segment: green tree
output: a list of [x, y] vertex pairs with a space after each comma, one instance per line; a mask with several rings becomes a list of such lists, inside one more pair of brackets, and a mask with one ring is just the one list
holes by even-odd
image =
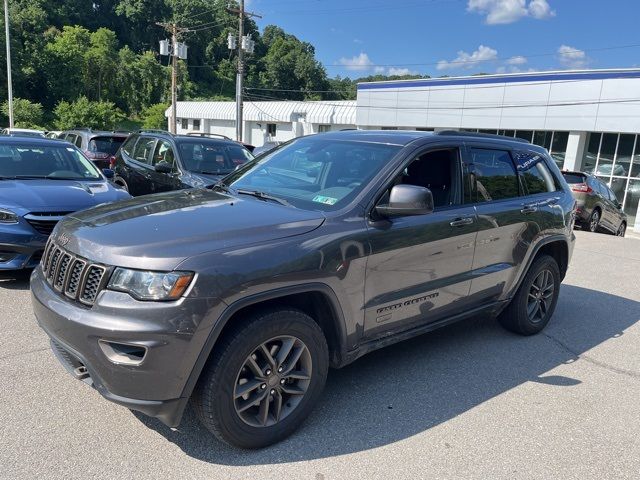
[[46, 50], [50, 57], [48, 68], [51, 92], [56, 99], [73, 100], [85, 93], [85, 71], [86, 55], [90, 47], [91, 37], [89, 30], [80, 26], [65, 26], [62, 31], [57, 33], [52, 40], [46, 46]]
[[91, 128], [112, 130], [117, 128], [120, 123], [127, 117], [111, 102], [103, 102], [89, 101], [86, 96], [82, 96], [73, 102], [61, 101], [55, 108], [56, 125], [58, 129], [64, 130], [71, 129], [78, 127], [87, 127]]
[[[85, 78], [86, 92], [93, 92], [93, 97], [100, 101], [105, 96], [109, 99], [109, 93], [112, 93], [114, 75], [117, 67], [116, 60], [118, 41], [115, 32], [105, 28], [101, 28], [90, 34], [90, 46], [84, 56], [85, 66]], [[105, 90], [106, 95], [103, 95], [103, 90]]]
[[[27, 128], [32, 128], [43, 129], [43, 109], [41, 103], [35, 103], [23, 98], [14, 98], [13, 103], [14, 123], [16, 127]], [[9, 109], [8, 102], [4, 102], [0, 108], [3, 114], [7, 117], [9, 116]]]
[[143, 124], [143, 128], [148, 129], [166, 129], [168, 124], [168, 120], [165, 116], [165, 112], [169, 105], [165, 103], [159, 103], [150, 106], [145, 109], [142, 113]]

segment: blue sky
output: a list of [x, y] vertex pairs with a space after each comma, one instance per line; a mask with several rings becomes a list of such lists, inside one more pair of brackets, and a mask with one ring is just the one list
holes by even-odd
[[640, 0], [475, 0], [249, 0], [248, 8], [265, 16], [257, 23], [262, 27], [268, 24], [275, 24], [315, 46], [317, 58], [324, 64], [330, 76], [341, 75], [353, 78], [378, 73], [390, 74], [419, 73], [433, 76], [577, 68], [640, 67]]

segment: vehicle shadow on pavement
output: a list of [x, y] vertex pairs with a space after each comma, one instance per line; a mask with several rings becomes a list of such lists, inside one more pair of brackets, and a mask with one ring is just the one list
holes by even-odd
[[155, 420], [136, 413], [138, 419], [177, 445], [189, 456], [214, 464], [235, 465], [273, 464], [302, 461], [335, 456], [381, 447], [413, 436], [449, 420], [525, 382], [543, 383], [558, 388], [569, 388], [580, 383], [577, 379], [546, 373], [558, 366], [580, 361], [580, 355], [606, 341], [623, 335], [625, 330], [640, 320], [640, 302], [588, 289], [564, 284], [554, 317], [544, 333], [530, 337], [522, 337], [503, 330], [492, 318], [474, 318], [372, 353], [343, 369], [330, 371], [323, 399], [314, 412], [298, 432], [283, 442], [261, 450], [238, 450], [222, 444], [199, 425], [189, 408], [179, 429], [171, 430]]
[[12, 290], [28, 290], [30, 287], [30, 276], [32, 271], [30, 268], [26, 270], [6, 271], [0, 271], [0, 288]]

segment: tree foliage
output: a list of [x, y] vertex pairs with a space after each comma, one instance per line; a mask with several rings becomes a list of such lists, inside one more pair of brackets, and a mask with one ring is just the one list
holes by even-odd
[[66, 130], [78, 127], [86, 127], [98, 129], [113, 130], [117, 128], [121, 122], [125, 119], [125, 115], [116, 107], [114, 103], [105, 101], [91, 101], [84, 96], [80, 96], [77, 100], [72, 102], [62, 101], [57, 105], [54, 111], [56, 119], [56, 127], [61, 130]]
[[143, 122], [142, 127], [146, 129], [166, 129], [168, 122], [165, 116], [165, 112], [170, 105], [167, 103], [159, 103], [150, 106], [145, 109], [142, 114], [142, 118]]
[[[14, 98], [13, 103], [14, 123], [16, 127], [23, 128], [31, 128], [42, 129], [43, 121], [43, 109], [41, 103], [34, 103], [26, 99], [18, 98]], [[9, 111], [8, 102], [4, 102], [0, 109], [3, 115], [8, 119]]]

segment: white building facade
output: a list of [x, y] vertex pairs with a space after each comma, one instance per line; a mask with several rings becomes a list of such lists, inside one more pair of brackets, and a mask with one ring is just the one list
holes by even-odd
[[637, 213], [640, 194], [640, 69], [545, 72], [364, 83], [358, 85], [356, 125], [362, 129], [466, 130], [520, 137], [547, 148], [561, 169], [586, 171], [594, 174], [612, 187], [629, 218], [629, 225], [640, 232], [640, 217]]
[[[243, 141], [256, 146], [261, 146], [268, 141], [276, 141], [283, 142], [299, 136], [349, 128], [355, 128], [356, 108], [356, 101], [315, 102], [292, 101], [258, 102], [244, 102], [243, 113]], [[177, 133], [198, 132], [221, 134], [235, 139], [236, 135], [235, 127], [236, 111], [235, 102], [203, 102], [177, 102]], [[169, 115], [170, 109], [165, 114]]]

